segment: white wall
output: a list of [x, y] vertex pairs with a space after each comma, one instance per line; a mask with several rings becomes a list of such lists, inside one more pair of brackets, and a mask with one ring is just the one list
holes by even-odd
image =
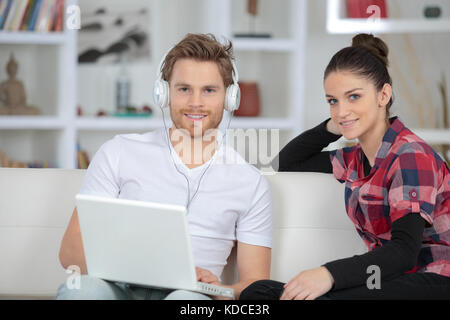
[[[450, 65], [449, 61], [450, 43], [450, 34], [440, 33], [439, 34], [389, 35], [380, 36], [387, 44], [390, 49], [390, 72], [393, 82], [395, 100], [390, 114], [397, 115], [410, 127], [439, 128], [442, 124], [442, 100], [438, 88], [438, 84], [441, 78], [441, 74], [445, 74], [447, 78], [447, 96], [450, 92]], [[305, 128], [312, 127], [329, 116], [329, 109], [325, 101], [323, 87], [323, 73], [331, 57], [340, 49], [351, 45], [352, 35], [333, 35], [327, 34], [325, 26], [326, 16], [326, 0], [309, 1], [309, 9], [307, 57], [306, 104]], [[388, 15], [398, 17], [404, 14], [409, 14], [414, 9], [421, 13], [421, 7], [432, 2], [419, 0], [389, 0], [388, 5]], [[448, 17], [450, 13], [450, 1], [434, 1], [443, 8], [443, 15]]]
[[[182, 38], [188, 32], [207, 32], [204, 21], [192, 18], [202, 16], [205, 5], [205, 0], [169, 0], [159, 1], [127, 0], [127, 4], [132, 3], [146, 6], [149, 10], [149, 30], [151, 57], [151, 61], [133, 63], [128, 66], [129, 75], [132, 84], [130, 102], [140, 108], [144, 104], [153, 104], [152, 94], [154, 80], [156, 79], [156, 68], [161, 58], [167, 50]], [[109, 112], [115, 112], [115, 83], [120, 71], [120, 66], [116, 64], [80, 64], [78, 70], [78, 95], [79, 103], [88, 115], [94, 115], [100, 108]], [[83, 10], [104, 5], [109, 8], [114, 4], [124, 6], [124, 1], [116, 0], [79, 0], [83, 20]], [[158, 117], [159, 110], [154, 108], [155, 113]]]
[[307, 128], [314, 126], [329, 117], [329, 107], [326, 102], [323, 87], [323, 73], [333, 54], [342, 48], [349, 45], [351, 39], [351, 35], [329, 35], [326, 31], [326, 0], [316, 0], [308, 2], [308, 30], [306, 60], [306, 81], [305, 114], [305, 120], [304, 127]]
[[[395, 99], [391, 114], [398, 114], [409, 127], [439, 127], [442, 123], [442, 100], [437, 86], [443, 71], [447, 76], [447, 92], [450, 92], [450, 63], [448, 63], [448, 54], [450, 47], [450, 34], [392, 35], [381, 36], [390, 47], [391, 75], [393, 79]], [[168, 48], [178, 41], [188, 32], [208, 32], [205, 21], [191, 18], [201, 16], [207, 2], [203, 0], [166, 0], [155, 2], [154, 10], [150, 15], [155, 20], [150, 31], [153, 46], [152, 63], [130, 66], [133, 84], [131, 101], [139, 105], [152, 102], [152, 87], [155, 76], [155, 65]], [[342, 48], [351, 44], [352, 35], [331, 35], [326, 32], [326, 0], [309, 0], [308, 5], [308, 33], [306, 55], [306, 86], [304, 128], [309, 128], [329, 116], [329, 108], [324, 98], [323, 85], [323, 72], [333, 54]], [[119, 67], [113, 66], [99, 70], [94, 77], [91, 69], [96, 66], [79, 67], [79, 101], [86, 109], [93, 112], [100, 107], [113, 109], [114, 101], [114, 81]], [[389, 15], [399, 16], [404, 12], [411, 10], [411, 0], [408, 1], [408, 6], [404, 6], [405, 0], [388, 0]], [[450, 12], [450, 2], [437, 1], [444, 8], [444, 17]], [[414, 0], [415, 4], [430, 3], [429, 1]], [[265, 115], [276, 116], [273, 109]], [[241, 54], [243, 62], [246, 54]], [[80, 0], [81, 4], [89, 0]], [[244, 70], [247, 66], [241, 65]], [[158, 115], [159, 110], [154, 111]]]

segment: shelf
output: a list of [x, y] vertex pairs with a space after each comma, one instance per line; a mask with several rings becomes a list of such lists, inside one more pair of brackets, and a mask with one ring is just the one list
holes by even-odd
[[47, 130], [64, 129], [67, 124], [61, 119], [55, 116], [0, 116], [0, 130], [27, 130], [31, 129], [36, 130]]
[[[151, 117], [95, 117], [97, 106], [111, 105], [114, 95], [116, 71], [120, 65], [98, 64], [77, 64], [77, 30], [66, 30], [62, 32], [52, 32], [0, 31], [0, 52], [4, 65], [12, 50], [20, 63], [20, 67], [30, 80], [29, 99], [42, 110], [42, 116], [0, 116], [0, 146], [15, 159], [29, 160], [35, 159], [52, 160], [59, 168], [76, 168], [76, 146], [78, 142], [93, 155], [105, 141], [120, 133], [141, 133], [165, 127], [160, 114], [155, 114]], [[249, 78], [262, 79], [260, 88], [272, 86], [261, 94], [266, 106], [277, 106], [265, 109], [262, 117], [232, 117], [230, 129], [280, 129], [280, 137], [287, 139], [292, 132], [296, 133], [300, 131], [302, 121], [300, 112], [295, 111], [298, 107], [298, 101], [303, 97], [298, 79], [289, 74], [301, 74], [302, 50], [306, 20], [306, 0], [285, 0], [279, 3], [268, 0], [261, 0], [261, 13], [255, 29], [272, 34], [272, 38], [233, 38], [233, 45], [238, 55], [244, 59], [242, 74]], [[131, 79], [139, 84], [133, 86], [133, 99], [143, 104], [152, 100], [151, 91], [144, 84], [149, 82], [148, 74], [153, 75], [161, 54], [178, 40], [179, 30], [190, 32], [207, 32], [232, 38], [233, 34], [248, 29], [247, 20], [241, 18], [246, 15], [245, 3], [240, 0], [224, 0], [220, 1], [198, 0], [195, 6], [156, 0], [148, 3], [152, 18], [149, 22], [152, 57], [156, 61], [130, 63]], [[166, 25], [161, 17], [168, 13], [181, 18], [178, 26]], [[281, 98], [274, 98], [278, 88], [289, 88], [289, 92]], [[76, 108], [79, 103], [86, 111], [84, 117], [77, 117]], [[277, 70], [261, 69], [270, 61], [277, 65]], [[229, 118], [225, 113], [220, 129], [227, 125]], [[79, 4], [77, 0], [66, 0], [67, 6]], [[166, 117], [166, 127], [173, 126], [170, 117]], [[77, 100], [77, 92], [87, 102]], [[232, 23], [234, 18], [241, 19], [239, 24]], [[94, 78], [91, 86], [83, 86]], [[33, 96], [33, 90], [40, 93]], [[297, 84], [293, 90], [292, 83]], [[84, 4], [92, 2], [85, 0]], [[291, 102], [295, 102], [295, 109]]]
[[[76, 120], [76, 125], [77, 129], [82, 130], [102, 131], [107, 130], [151, 130], [162, 127], [164, 126], [162, 118], [126, 119], [107, 117], [98, 118], [96, 117], [81, 117]], [[294, 128], [294, 124], [291, 120], [283, 118], [244, 117], [233, 117], [230, 124], [230, 128], [244, 128], [242, 129], [255, 128], [257, 129], [262, 128], [286, 130], [290, 130]], [[168, 127], [170, 124], [170, 120], [166, 119], [167, 125]]]
[[389, 20], [385, 21], [381, 20], [377, 22], [369, 22], [365, 19], [336, 19], [338, 20], [327, 21], [327, 31], [332, 34], [343, 34], [366, 33], [385, 33], [383, 34], [391, 33], [427, 33], [446, 32], [450, 32], [450, 21], [441, 20], [427, 21], [421, 19], [413, 20]]
[[364, 19], [342, 18], [338, 16], [341, 11], [341, 0], [327, 0], [327, 20], [326, 27], [329, 34], [352, 34], [364, 32], [365, 33], [381, 33], [385, 34], [394, 33], [441, 33], [450, 32], [450, 19], [395, 19], [382, 19], [374, 20]]
[[233, 45], [235, 50], [248, 51], [256, 50], [263, 51], [286, 52], [290, 52], [296, 50], [295, 41], [288, 39], [264, 39], [242, 38], [235, 38], [231, 41], [233, 41]]
[[112, 130], [149, 130], [164, 126], [163, 125], [162, 118], [133, 118], [127, 119], [112, 117], [86, 117], [77, 117], [76, 124], [76, 128], [80, 130], [91, 130], [95, 131]]
[[422, 139], [429, 144], [449, 144], [450, 146], [450, 131], [448, 128], [447, 130], [443, 129], [411, 129], [411, 131]]
[[240, 128], [247, 129], [252, 128], [259, 129], [264, 128], [271, 129], [290, 130], [294, 128], [294, 124], [291, 120], [284, 118], [275, 118], [253, 117], [235, 117], [231, 120], [230, 127], [233, 128]]
[[[450, 145], [450, 130], [440, 129], [425, 129], [409, 129], [420, 138], [424, 140], [427, 144], [432, 145], [436, 145], [443, 144]], [[343, 137], [334, 142], [328, 145], [323, 151], [328, 151], [346, 147], [350, 144], [358, 143], [358, 140], [348, 140]]]
[[0, 44], [27, 44], [50, 45], [55, 45], [64, 44], [67, 40], [67, 35], [63, 32], [51, 32], [45, 33], [22, 31], [14, 32], [10, 32], [2, 31], [0, 34]]

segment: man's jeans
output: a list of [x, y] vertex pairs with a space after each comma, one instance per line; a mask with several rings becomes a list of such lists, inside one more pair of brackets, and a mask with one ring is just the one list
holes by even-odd
[[210, 300], [211, 298], [205, 295], [199, 293], [183, 290], [170, 290], [145, 288], [122, 283], [107, 281], [86, 275], [81, 275], [80, 277], [79, 288], [69, 288], [64, 282], [58, 289], [55, 299], [58, 300], [164, 300]]

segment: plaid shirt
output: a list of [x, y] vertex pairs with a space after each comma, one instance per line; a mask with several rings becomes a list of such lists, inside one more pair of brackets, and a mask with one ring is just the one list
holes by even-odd
[[357, 231], [368, 247], [369, 251], [381, 246], [391, 239], [391, 226], [394, 221], [410, 213], [419, 213], [427, 222], [424, 230], [422, 244], [415, 269], [408, 272], [433, 272], [450, 278], [450, 171], [448, 166], [434, 150], [421, 139], [404, 126], [398, 118], [394, 116], [389, 127], [383, 138], [382, 144], [376, 155], [375, 163], [368, 176], [364, 177], [363, 153], [359, 143], [351, 147], [336, 150], [329, 152], [335, 178], [342, 183], [346, 182], [345, 193], [345, 201], [347, 213], [354, 224]]

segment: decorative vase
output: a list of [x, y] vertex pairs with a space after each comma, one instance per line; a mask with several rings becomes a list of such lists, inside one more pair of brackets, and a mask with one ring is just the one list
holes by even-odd
[[426, 6], [424, 9], [424, 16], [427, 18], [439, 18], [441, 15], [441, 11], [440, 7], [436, 6]]
[[241, 97], [239, 109], [234, 112], [234, 116], [241, 116], [254, 117], [259, 116], [260, 112], [260, 105], [259, 88], [257, 82], [239, 82], [239, 86], [241, 91]]

